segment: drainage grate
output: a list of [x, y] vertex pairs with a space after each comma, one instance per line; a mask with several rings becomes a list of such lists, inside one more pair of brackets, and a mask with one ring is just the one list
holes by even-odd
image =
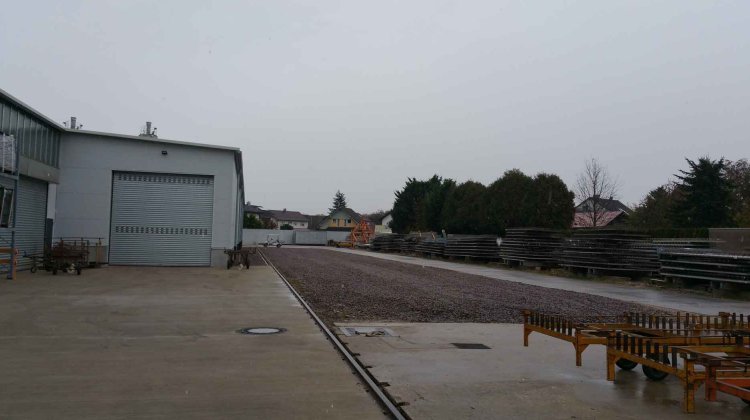
[[282, 333], [286, 331], [286, 328], [268, 327], [250, 327], [244, 328], [235, 331], [240, 334], [255, 335], [266, 335]]
[[490, 349], [490, 347], [480, 343], [450, 343], [457, 348], [462, 349]]

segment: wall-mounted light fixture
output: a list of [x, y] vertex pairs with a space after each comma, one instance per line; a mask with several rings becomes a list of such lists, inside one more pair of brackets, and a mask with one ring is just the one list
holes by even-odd
[[165, 156], [168, 155], [168, 151], [167, 150], [163, 150], [162, 149], [161, 154]]

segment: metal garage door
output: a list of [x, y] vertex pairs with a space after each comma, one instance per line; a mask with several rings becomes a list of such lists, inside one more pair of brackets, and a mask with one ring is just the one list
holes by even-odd
[[[44, 248], [44, 240], [46, 215], [48, 184], [45, 182], [22, 176], [21, 175], [19, 183], [16, 223], [16, 247], [19, 251], [20, 256], [43, 253]], [[5, 231], [0, 235], [0, 247], [10, 247], [11, 236], [9, 232]], [[0, 182], [4, 187], [14, 189], [14, 183], [10, 178], [1, 177]], [[30, 267], [31, 260], [27, 258], [19, 258], [19, 269], [26, 269]], [[4, 254], [1, 258], [6, 258]]]
[[210, 265], [210, 258], [212, 233], [213, 177], [207, 176], [146, 173], [113, 172], [112, 212], [109, 263], [116, 265], [206, 266]]

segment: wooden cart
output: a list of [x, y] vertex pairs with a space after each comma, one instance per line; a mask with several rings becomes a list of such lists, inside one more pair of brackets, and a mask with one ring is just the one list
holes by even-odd
[[233, 249], [225, 249], [224, 253], [228, 255], [227, 264], [227, 270], [236, 265], [242, 264], [247, 268], [250, 264], [250, 256], [257, 253], [257, 247], [245, 247], [237, 250]]

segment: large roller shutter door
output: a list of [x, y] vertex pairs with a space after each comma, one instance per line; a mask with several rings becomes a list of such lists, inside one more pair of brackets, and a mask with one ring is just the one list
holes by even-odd
[[207, 176], [146, 173], [113, 172], [112, 212], [109, 263], [115, 265], [206, 266], [210, 265], [213, 204], [213, 177]]
[[[48, 183], [22, 176], [19, 181], [19, 191], [17, 195], [16, 238], [16, 247], [21, 255], [43, 254], [46, 215]], [[5, 231], [0, 234], [0, 247], [9, 247], [11, 239], [10, 231]], [[26, 269], [30, 267], [31, 260], [27, 258], [19, 258], [18, 269]], [[13, 180], [1, 176], [0, 182], [4, 187], [14, 189]]]

